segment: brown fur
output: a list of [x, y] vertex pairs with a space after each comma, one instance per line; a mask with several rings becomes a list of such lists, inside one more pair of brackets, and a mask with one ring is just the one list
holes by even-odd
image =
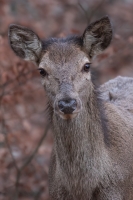
[[[84, 63], [90, 63], [91, 57], [107, 47], [111, 41], [112, 33], [111, 26], [108, 17], [105, 17], [100, 20], [90, 25], [85, 31], [82, 37], [72, 37], [65, 39], [51, 39], [47, 41], [40, 42], [34, 41], [38, 36], [32, 36], [30, 41], [30, 36], [31, 32], [27, 30], [28, 39], [24, 37], [23, 27], [15, 25], [10, 27], [9, 36], [13, 50], [20, 56], [19, 50], [26, 52], [21, 56], [25, 59], [30, 59], [38, 64], [39, 68], [43, 68], [47, 72], [46, 76], [41, 79], [48, 96], [50, 107], [54, 111], [50, 113], [54, 131], [54, 144], [50, 167], [49, 178], [49, 186], [51, 199], [56, 200], [133, 200], [133, 111], [133, 79], [119, 77], [105, 84], [98, 89], [96, 88], [91, 76], [91, 69], [88, 73], [84, 71]], [[68, 115], [62, 114], [58, 108], [58, 101], [66, 98], [77, 99], [77, 108], [75, 113]], [[37, 60], [33, 54], [40, 56]], [[18, 37], [20, 45], [18, 46]], [[28, 46], [30, 42], [33, 44]], [[38, 53], [35, 52], [36, 47]], [[28, 55], [26, 53], [28, 48]]]

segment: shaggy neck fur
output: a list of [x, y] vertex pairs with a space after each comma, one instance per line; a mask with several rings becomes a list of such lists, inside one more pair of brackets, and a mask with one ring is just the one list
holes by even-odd
[[[80, 192], [82, 193], [83, 187], [85, 190], [83, 191], [89, 192], [95, 188], [96, 188], [100, 178], [104, 175], [105, 170], [107, 170], [103, 168], [107, 165], [104, 163], [105, 157], [108, 161], [107, 157], [105, 141], [104, 137], [105, 137], [104, 131], [105, 131], [103, 124], [103, 117], [100, 110], [100, 105], [98, 101], [97, 96], [92, 87], [89, 91], [89, 97], [87, 102], [85, 106], [84, 105], [80, 114], [74, 119], [69, 121], [63, 120], [59, 117], [55, 115], [53, 116], [54, 132], [55, 145], [54, 148], [55, 152], [58, 162], [58, 166], [61, 173], [63, 173], [63, 177], [67, 176], [65, 177], [67, 182], [67, 177], [71, 178], [71, 182], [66, 185], [70, 185], [70, 189], [71, 187], [75, 187], [75, 193]], [[81, 184], [81, 191], [76, 190], [77, 184], [79, 189]], [[89, 186], [90, 190], [85, 188]], [[78, 195], [79, 198], [79, 194]]]
[[[81, 113], [75, 118], [71, 120], [64, 120], [55, 114], [53, 116], [54, 129], [55, 131], [54, 133], [55, 141], [58, 145], [58, 149], [62, 148], [67, 151], [65, 153], [71, 156], [74, 154], [74, 157], [76, 152], [73, 151], [73, 147], [78, 154], [79, 149], [79, 144], [81, 144], [80, 147], [82, 147], [82, 142], [86, 144], [90, 151], [89, 151], [92, 156], [97, 148], [99, 152], [99, 147], [101, 150], [101, 147], [105, 146], [106, 140], [106, 130], [107, 132], [105, 121], [104, 110], [102, 102], [97, 96], [98, 95], [95, 91], [95, 90], [91, 88], [91, 91], [89, 95], [87, 103], [83, 107]], [[62, 150], [61, 152], [62, 155]]]

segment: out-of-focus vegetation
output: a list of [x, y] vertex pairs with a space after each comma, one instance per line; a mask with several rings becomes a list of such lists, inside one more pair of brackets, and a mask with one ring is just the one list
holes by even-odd
[[48, 200], [48, 170], [49, 160], [53, 141], [50, 129], [45, 137], [46, 126], [47, 122], [47, 117], [45, 113], [46, 103], [46, 96], [41, 84], [40, 77], [35, 65], [29, 62], [26, 62], [16, 57], [9, 47], [7, 34], [9, 24], [14, 23], [29, 27], [35, 31], [41, 38], [54, 37], [64, 37], [71, 34], [82, 34], [84, 30], [89, 23], [102, 17], [108, 14], [113, 24], [114, 36], [112, 42], [109, 48], [96, 58], [93, 62], [93, 66], [95, 69], [97, 78], [100, 84], [118, 75], [127, 76], [133, 76], [133, 0], [56, 0], [0, 0], [0, 200]]

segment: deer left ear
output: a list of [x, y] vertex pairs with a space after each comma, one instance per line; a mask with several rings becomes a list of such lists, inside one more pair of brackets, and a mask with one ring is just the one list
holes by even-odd
[[87, 52], [91, 58], [95, 55], [96, 55], [102, 51], [109, 46], [110, 43], [112, 38], [112, 29], [110, 21], [108, 17], [106, 16], [95, 22], [90, 24], [86, 29], [84, 32], [82, 39], [83, 41], [83, 47]]

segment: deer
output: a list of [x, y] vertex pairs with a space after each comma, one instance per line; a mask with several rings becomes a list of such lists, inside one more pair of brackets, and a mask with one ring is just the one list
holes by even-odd
[[9, 28], [9, 39], [10, 45], [15, 54], [21, 58], [35, 63], [39, 70], [42, 78], [42, 84], [47, 94], [49, 105], [49, 112], [51, 123], [53, 127], [53, 132], [54, 142], [49, 170], [49, 188], [50, 198], [54, 200], [133, 200], [133, 78], [123, 77], [117, 77], [105, 83], [101, 86], [96, 86], [95, 81], [93, 78], [91, 62], [93, 58], [109, 46], [113, 34], [111, 22], [108, 16], [105, 16], [100, 19], [90, 24], [80, 36], [69, 36], [66, 38], [50, 38], [41, 40], [37, 34], [28, 28], [15, 24], [11, 24]]

